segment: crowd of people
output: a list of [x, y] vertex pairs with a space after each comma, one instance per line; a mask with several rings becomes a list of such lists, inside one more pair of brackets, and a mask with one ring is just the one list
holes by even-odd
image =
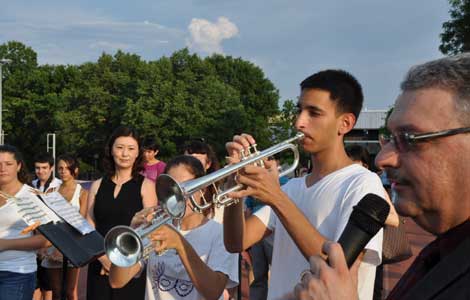
[[[470, 165], [467, 160], [470, 149], [470, 53], [432, 61], [412, 68], [405, 77], [396, 104], [387, 124], [390, 134], [381, 138], [381, 149], [375, 160], [376, 167], [387, 176], [395, 195], [393, 205], [382, 179], [370, 169], [373, 163], [363, 147], [345, 147], [344, 138], [355, 126], [362, 108], [363, 96], [361, 84], [348, 72], [341, 70], [323, 70], [301, 81], [295, 130], [305, 134], [299, 143], [304, 151], [310, 155], [310, 170], [299, 177], [279, 178], [279, 162], [274, 157], [261, 164], [245, 166], [226, 180], [194, 194], [192, 201], [187, 201], [183, 217], [173, 223], [160, 226], [148, 236], [154, 250], [149, 256], [128, 267], [119, 266], [104, 255], [87, 265], [87, 299], [224, 299], [236, 297], [235, 289], [239, 283], [239, 253], [249, 253], [253, 268], [254, 279], [250, 288], [250, 299], [381, 299], [383, 230], [379, 231], [367, 244], [351, 268], [347, 267], [342, 247], [336, 243], [348, 221], [354, 206], [368, 194], [375, 194], [390, 203], [391, 210], [386, 223], [398, 226], [398, 213], [413, 218], [418, 225], [438, 238], [426, 247], [386, 299], [468, 299], [470, 289], [466, 283], [470, 275], [469, 249], [470, 185], [465, 184], [470, 174]], [[27, 226], [11, 201], [17, 198], [37, 198], [42, 193], [59, 193], [104, 237], [116, 225], [146, 226], [159, 206], [155, 181], [160, 174], [167, 174], [179, 183], [202, 177], [220, 169], [219, 160], [210, 146], [202, 139], [189, 140], [180, 155], [165, 162], [158, 159], [159, 147], [152, 139], [141, 140], [134, 128], [123, 126], [114, 130], [106, 143], [103, 160], [104, 175], [92, 183], [88, 191], [77, 182], [79, 167], [77, 158], [68, 154], [57, 157], [57, 179], [54, 175], [54, 157], [39, 154], [34, 161], [36, 179], [29, 180], [21, 153], [15, 146], [0, 145], [0, 299], [61, 299], [63, 257], [40, 232], [24, 230]], [[256, 137], [242, 133], [226, 143], [227, 163], [236, 165], [242, 158], [240, 154], [256, 143]], [[217, 191], [233, 184], [240, 184], [244, 187], [227, 195], [234, 199], [243, 199], [226, 206], [214, 205], [212, 200]], [[78, 299], [77, 284], [80, 268], [68, 265], [66, 299]], [[200, 211], [194, 204], [212, 203], [207, 210]]]

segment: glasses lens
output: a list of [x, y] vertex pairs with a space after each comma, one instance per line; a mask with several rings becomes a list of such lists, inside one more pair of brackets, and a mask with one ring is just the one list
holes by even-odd
[[397, 149], [401, 152], [406, 152], [409, 150], [410, 146], [410, 139], [408, 133], [399, 133], [394, 136], [394, 141]]
[[391, 135], [384, 134], [380, 134], [379, 137], [379, 143], [381, 147], [383, 147], [390, 142], [391, 137], [389, 136]]

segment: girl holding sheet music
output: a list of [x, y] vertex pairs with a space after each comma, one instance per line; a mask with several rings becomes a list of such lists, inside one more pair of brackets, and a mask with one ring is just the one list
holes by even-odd
[[[58, 157], [57, 172], [62, 182], [57, 191], [73, 206], [77, 208], [82, 216], [86, 217], [87, 203], [87, 198], [88, 194], [87, 190], [83, 189], [79, 183], [74, 179], [77, 177], [79, 169], [79, 163], [76, 157], [66, 154]], [[61, 298], [62, 278], [62, 256], [59, 251], [52, 247], [48, 249], [48, 255], [43, 259], [41, 264], [47, 271], [47, 276], [49, 280], [49, 284], [52, 289], [52, 294], [53, 300], [58, 300]], [[78, 282], [79, 269], [70, 265], [67, 269], [67, 281], [66, 298], [69, 300], [78, 300], [77, 286]]]
[[42, 235], [35, 235], [31, 232], [24, 233], [28, 226], [18, 213], [18, 209], [14, 203], [14, 199], [7, 201], [10, 198], [37, 197], [31, 191], [33, 188], [26, 184], [28, 180], [24, 162], [21, 154], [14, 146], [6, 145], [0, 145], [0, 255], [0, 299], [19, 300], [31, 300], [35, 287], [37, 265], [36, 260], [36, 250], [51, 245]]

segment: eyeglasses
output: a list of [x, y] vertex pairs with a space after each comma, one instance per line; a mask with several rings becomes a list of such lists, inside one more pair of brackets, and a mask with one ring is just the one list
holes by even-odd
[[388, 135], [381, 135], [379, 139], [380, 145], [384, 146], [390, 142], [392, 142], [393, 146], [400, 152], [406, 152], [410, 150], [416, 143], [421, 142], [427, 141], [438, 138], [443, 137], [466, 133], [470, 132], [470, 127], [465, 127], [463, 128], [459, 128], [440, 131], [424, 133], [416, 134], [404, 132]]

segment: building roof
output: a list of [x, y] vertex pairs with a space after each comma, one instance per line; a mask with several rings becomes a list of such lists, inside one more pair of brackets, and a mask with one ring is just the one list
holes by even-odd
[[387, 113], [388, 110], [363, 110], [360, 114], [357, 122], [354, 128], [355, 129], [379, 129], [379, 128], [384, 126], [385, 124], [385, 120]]

